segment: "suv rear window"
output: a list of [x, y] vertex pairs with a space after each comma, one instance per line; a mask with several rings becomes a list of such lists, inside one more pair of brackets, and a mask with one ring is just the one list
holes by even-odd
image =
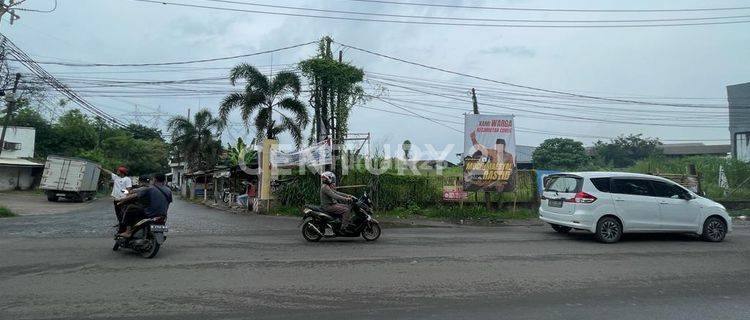
[[592, 183], [598, 191], [603, 192], [609, 193], [611, 189], [610, 184], [610, 178], [592, 178], [590, 179]]
[[579, 177], [572, 176], [558, 175], [554, 175], [546, 178], [544, 191], [558, 192], [565, 193], [576, 193], [580, 191], [583, 179]]

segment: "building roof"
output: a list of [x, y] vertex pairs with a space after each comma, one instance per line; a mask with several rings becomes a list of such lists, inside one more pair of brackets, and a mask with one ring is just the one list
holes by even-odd
[[452, 162], [447, 160], [441, 159], [434, 159], [432, 160], [412, 160], [406, 161], [410, 164], [413, 164], [417, 166], [422, 166], [424, 165], [429, 166], [433, 166], [440, 165], [444, 167], [453, 167], [457, 165]]
[[682, 143], [680, 144], [661, 144], [659, 147], [665, 155], [725, 155], [731, 153], [731, 145], [727, 144], [715, 145], [706, 145], [702, 143]]
[[42, 167], [45, 165], [43, 164], [24, 159], [18, 158], [0, 158], [0, 166], [26, 167]]
[[533, 159], [532, 158], [533, 153], [537, 147], [521, 145], [516, 145], [516, 163], [533, 163]]

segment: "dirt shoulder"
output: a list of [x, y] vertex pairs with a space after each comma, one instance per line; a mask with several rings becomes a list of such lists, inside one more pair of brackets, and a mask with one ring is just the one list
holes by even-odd
[[34, 191], [10, 191], [8, 192], [0, 192], [0, 205], [8, 208], [14, 213], [18, 215], [39, 215], [58, 214], [85, 209], [91, 206], [95, 202], [108, 201], [107, 197], [100, 197], [94, 200], [82, 203], [61, 201], [59, 202], [51, 202], [47, 200], [46, 196], [42, 193]]

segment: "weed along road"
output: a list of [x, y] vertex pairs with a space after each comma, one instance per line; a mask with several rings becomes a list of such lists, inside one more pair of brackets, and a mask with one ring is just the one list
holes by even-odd
[[148, 261], [135, 254], [111, 251], [110, 225], [114, 224], [110, 201], [102, 199], [75, 211], [40, 215], [25, 215], [0, 220], [0, 319], [114, 318], [147, 319], [299, 319], [303, 318], [348, 319], [366, 318], [497, 319], [501, 318], [546, 319], [750, 319], [750, 229], [739, 222], [724, 243], [708, 243], [684, 235], [626, 235], [621, 243], [610, 245], [596, 243], [587, 233], [556, 234], [547, 226], [513, 227], [452, 227], [384, 228], [382, 238], [369, 244], [358, 238], [307, 243], [300, 235], [297, 218], [231, 214], [178, 200], [170, 210], [168, 239], [157, 257]]

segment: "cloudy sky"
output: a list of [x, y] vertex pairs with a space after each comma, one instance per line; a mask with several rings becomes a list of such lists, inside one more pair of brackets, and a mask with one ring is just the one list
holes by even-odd
[[[491, 9], [421, 6], [347, 0], [239, 0], [235, 1], [173, 0], [168, 2], [227, 8], [232, 10], [184, 7], [127, 0], [58, 0], [56, 11], [49, 13], [24, 11], [12, 27], [4, 15], [0, 30], [37, 61], [85, 63], [150, 63], [222, 57], [258, 52], [313, 41], [329, 34], [337, 42], [332, 48], [344, 51], [344, 59], [366, 70], [368, 92], [379, 92], [388, 103], [374, 99], [354, 109], [349, 131], [372, 133], [374, 144], [396, 144], [408, 138], [416, 145], [432, 144], [440, 148], [453, 143], [461, 150], [463, 113], [471, 111], [469, 89], [476, 87], [481, 113], [516, 114], [518, 144], [537, 145], [550, 136], [567, 136], [590, 144], [600, 138], [639, 132], [669, 142], [704, 141], [708, 143], [728, 143], [725, 86], [750, 81], [750, 23], [638, 28], [545, 28], [417, 24], [412, 22], [444, 22], [460, 24], [525, 24], [530, 23], [487, 21], [491, 19], [562, 20], [656, 20], [735, 16], [739, 18], [634, 23], [663, 24], [750, 20], [750, 10], [679, 12], [586, 12], [514, 11]], [[150, 122], [157, 108], [165, 115], [182, 114], [202, 108], [217, 110], [218, 100], [232, 89], [224, 78], [232, 65], [244, 61], [261, 67], [264, 72], [274, 73], [314, 54], [315, 46], [309, 46], [241, 59], [175, 66], [137, 67], [77, 67], [48, 64], [44, 67], [105, 111], [128, 121]], [[733, 7], [747, 6], [746, 1], [532, 1], [426, 0], [419, 3], [482, 7], [578, 9], [669, 9]], [[398, 62], [339, 45], [341, 43], [407, 60], [502, 82], [599, 97], [677, 104], [673, 106], [641, 105], [559, 95], [470, 78]], [[128, 87], [122, 81], [194, 79], [186, 84]], [[339, 20], [241, 11], [236, 10], [264, 11], [274, 13], [405, 21], [409, 23]], [[416, 17], [359, 15], [261, 6], [257, 4]], [[25, 9], [49, 9], [54, 0], [28, 0]], [[227, 141], [246, 133], [237, 125], [223, 136]], [[589, 26], [633, 23], [581, 22]], [[567, 22], [544, 22], [548, 25], [571, 25]], [[143, 115], [134, 118], [135, 104]], [[444, 17], [452, 19], [438, 20], [418, 17]], [[49, 105], [52, 113], [65, 110]], [[396, 2], [419, 2], [415, 0], [392, 0]]]

